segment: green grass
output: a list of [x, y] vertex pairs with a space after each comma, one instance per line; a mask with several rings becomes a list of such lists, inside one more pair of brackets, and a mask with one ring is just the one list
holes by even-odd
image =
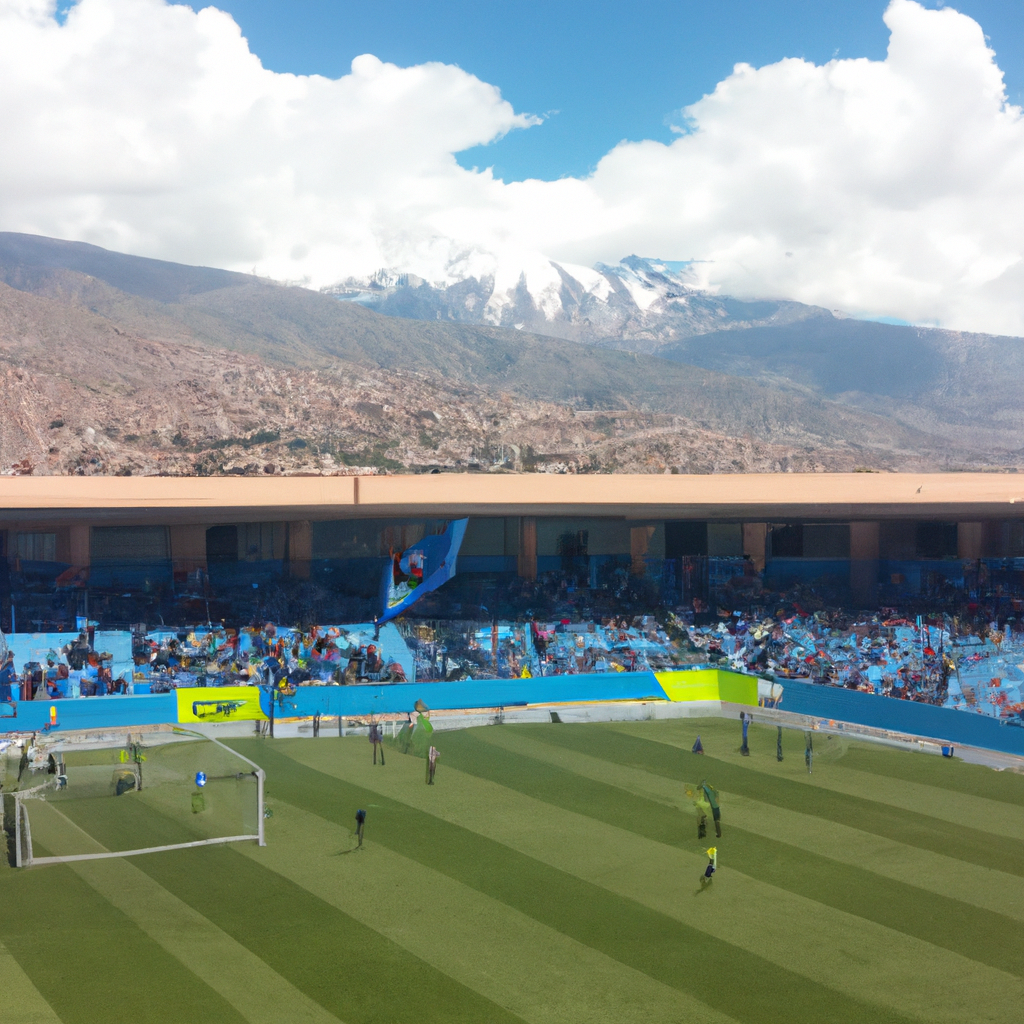
[[[88, 1022], [130, 1018], [141, 1021], [382, 1022], [709, 1022], [902, 1022], [1017, 1021], [1024, 996], [1024, 777], [863, 744], [806, 774], [801, 733], [786, 733], [785, 761], [775, 761], [775, 730], [751, 729], [752, 757], [738, 756], [738, 723], [704, 719], [622, 724], [503, 726], [440, 734], [437, 785], [425, 787], [422, 761], [389, 751], [387, 767], [372, 766], [366, 739], [236, 740], [232, 745], [264, 766], [268, 776], [268, 846], [241, 845], [0, 873], [0, 992], [9, 992], [1, 1020]], [[40, 849], [65, 842], [115, 849], [182, 840], [191, 824], [168, 785], [125, 797], [63, 802], [58, 816], [38, 812]], [[682, 782], [710, 780], [722, 793], [723, 837], [699, 842]], [[718, 845], [720, 870], [706, 891], [698, 880], [711, 842]], [[355, 853], [352, 829], [356, 807], [368, 810], [366, 846]], [[162, 763], [197, 756], [181, 749], [150, 758], [154, 780]], [[688, 751], [698, 731], [707, 754]]]

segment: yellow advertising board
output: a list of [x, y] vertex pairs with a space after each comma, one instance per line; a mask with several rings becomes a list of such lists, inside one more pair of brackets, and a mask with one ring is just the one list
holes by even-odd
[[673, 672], [655, 673], [657, 680], [670, 700], [674, 702], [697, 701], [721, 701], [757, 706], [758, 700], [757, 678], [713, 668]]
[[226, 722], [244, 720], [262, 720], [267, 718], [260, 705], [260, 688], [253, 686], [237, 686], [233, 687], [181, 688], [176, 690], [178, 723], [212, 722]]
[[758, 706], [758, 679], [749, 675], [718, 669], [720, 700], [728, 702], [753, 706]]

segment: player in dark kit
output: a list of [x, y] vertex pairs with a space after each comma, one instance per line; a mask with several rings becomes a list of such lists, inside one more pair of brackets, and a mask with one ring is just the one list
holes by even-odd
[[357, 839], [357, 848], [361, 848], [363, 841], [363, 832], [366, 815], [366, 811], [362, 809], [357, 809], [356, 816], [357, 827], [356, 831]]
[[748, 735], [749, 724], [752, 717], [745, 712], [740, 712], [740, 718], [742, 726], [742, 743], [740, 751], [743, 756], [749, 756]]
[[720, 838], [722, 836], [721, 823], [721, 813], [717, 798], [717, 793], [715, 789], [705, 782], [701, 782], [701, 787], [711, 808], [715, 828], [716, 836]]
[[377, 753], [379, 747], [380, 755], [380, 762], [383, 767], [385, 763], [382, 729], [376, 722], [371, 722], [369, 729], [369, 740], [373, 747], [373, 764], [377, 765]]

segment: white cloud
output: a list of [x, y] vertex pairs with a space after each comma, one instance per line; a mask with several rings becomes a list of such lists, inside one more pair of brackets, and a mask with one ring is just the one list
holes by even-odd
[[61, 26], [54, 20], [52, 0], [0, 0], [0, 227], [87, 240], [129, 252], [244, 269], [321, 284], [388, 265], [429, 278], [494, 272], [509, 286], [523, 269], [533, 282], [552, 277], [545, 257], [581, 264], [616, 260], [626, 253], [699, 259], [703, 283], [732, 294], [784, 296], [848, 310], [971, 329], [1024, 333], [1024, 120], [1005, 98], [1001, 73], [977, 23], [951, 9], [927, 10], [908, 0], [893, 0], [885, 16], [891, 35], [887, 60], [784, 61], [759, 69], [741, 64], [713, 93], [685, 110], [689, 128], [669, 146], [650, 141], [620, 145], [604, 158], [590, 178], [510, 183], [459, 167], [452, 154], [534, 123], [502, 100], [497, 89], [457, 68], [436, 63], [402, 69], [365, 55], [340, 80], [279, 74], [264, 70], [229, 16], [210, 7], [197, 12], [157, 0], [81, 0]]

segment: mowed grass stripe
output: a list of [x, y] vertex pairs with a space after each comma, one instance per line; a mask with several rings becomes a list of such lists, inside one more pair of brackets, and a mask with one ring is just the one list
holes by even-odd
[[[908, 1018], [818, 984], [650, 908], [553, 867], [460, 826], [356, 784], [306, 766], [281, 753], [279, 744], [268, 745], [257, 740], [232, 740], [232, 744], [267, 770], [269, 793], [326, 819], [346, 823], [350, 808], [374, 804], [371, 840], [431, 867], [663, 983], [691, 994], [738, 1021], [776, 1023], [782, 1013], [789, 1022], [835, 1020], [885, 1022]], [[422, 762], [414, 758], [400, 758], [416, 768], [422, 792]], [[725, 978], [743, 979], [743, 984], [717, 984]], [[309, 744], [327, 751], [327, 744]]]
[[[877, 875], [873, 872], [818, 855], [732, 825], [720, 842], [709, 836], [708, 843], [716, 843], [723, 861], [750, 876], [819, 903], [907, 934], [1017, 976], [1024, 976], [1024, 947], [1004, 941], [1019, 925], [1007, 917]], [[673, 807], [572, 771], [572, 765], [562, 767], [540, 759], [516, 742], [517, 730], [474, 729], [446, 735], [444, 749], [446, 764], [499, 783], [546, 802], [628, 830], [655, 841], [694, 851], [704, 845], [696, 839], [696, 818]], [[559, 728], [543, 727], [533, 735], [550, 735]]]
[[[60, 1018], [34, 985], [25, 972], [4, 945], [0, 942], [0, 998], [3, 1002], [3, 1024], [61, 1024]], [[5, 865], [0, 865], [0, 879], [6, 874]], [[3, 886], [0, 881], [0, 899], [2, 899]]]
[[[287, 740], [274, 747], [326, 773], [459, 825], [528, 857], [660, 913], [821, 986], [839, 991], [866, 1007], [877, 1001], [897, 1015], [957, 1024], [980, 1007], [992, 1021], [1017, 1021], [1011, 999], [1024, 999], [1024, 985], [1015, 978], [939, 948], [766, 885], [725, 867], [725, 883], [702, 894], [695, 882], [708, 858], [653, 842], [595, 820], [561, 810], [482, 779], [445, 768], [441, 785], [424, 786], [422, 761], [395, 755], [384, 772], [371, 766], [360, 742], [332, 740], [313, 743]], [[965, 979], [981, 997], [966, 998]]]
[[0, 883], [0, 939], [64, 1024], [95, 1024], [108, 1021], [129, 1020], [158, 1024], [245, 1024], [245, 1017], [67, 867], [56, 865], [13, 872]]
[[[72, 862], [68, 867], [141, 928], [152, 939], [202, 979], [236, 1009], [251, 1024], [278, 1024], [285, 1019], [291, 1024], [339, 1024], [338, 1019], [286, 981], [253, 952], [240, 944], [139, 869], [134, 859], [112, 859]], [[42, 815], [32, 806], [32, 828], [35, 841], [57, 849], [77, 848], [87, 852], [104, 852], [104, 847], [51, 805], [49, 815]], [[204, 955], [195, 956], [198, 947]]]
[[[955, 758], [941, 762], [943, 788], [972, 796], [976, 796], [1024, 808], [1024, 774], [1010, 771], [996, 771], [981, 765], [969, 764]], [[893, 779], [936, 786], [936, 755], [907, 756], [906, 752], [876, 745], [853, 744], [842, 761], [843, 766]]]
[[[683, 782], [708, 778], [717, 788], [742, 793], [753, 799], [825, 819], [836, 821], [907, 845], [930, 850], [968, 863], [1024, 877], [1024, 843], [963, 825], [957, 825], [885, 804], [745, 767], [709, 754], [699, 755], [682, 748], [671, 733], [656, 728], [642, 736], [602, 724], [568, 725], [550, 735], [550, 741], [624, 765], [643, 768]], [[536, 731], [545, 727], [526, 725], [517, 727]]]
[[533, 1024], [562, 1024], [570, 1020], [617, 1024], [732, 1024], [734, 1020], [687, 994], [659, 982], [435, 870], [371, 841], [358, 856], [343, 854], [356, 844], [351, 829], [271, 797], [274, 813], [266, 848], [242, 843], [235, 850], [286, 877], [394, 941], [422, 959]]
[[920, 940], [786, 892], [723, 866], [715, 885], [705, 893], [697, 888], [694, 877], [702, 872], [707, 856], [693, 854], [536, 800], [483, 779], [445, 768], [440, 785], [424, 787], [422, 760], [395, 755], [385, 770], [372, 767], [364, 741], [327, 739], [316, 742], [283, 741], [274, 745], [295, 759], [335, 777], [360, 785], [494, 840], [518, 852], [678, 920], [868, 1005], [878, 1001], [897, 1013], [935, 1023], [961, 1024], [966, 1018], [1017, 1023], [1024, 984], [1015, 977]]
[[[764, 837], [920, 889], [1002, 915], [1024, 924], [1024, 887], [1018, 878], [992, 869], [966, 868], [962, 862], [933, 852], [911, 847], [835, 822], [756, 801], [736, 792], [720, 791], [730, 832], [733, 826]], [[477, 732], [481, 739], [556, 765], [586, 777], [680, 810], [691, 825], [697, 822], [693, 806], [679, 782], [638, 768], [628, 767], [555, 744], [546, 743], [517, 729], [488, 729]]]
[[[133, 861], [138, 868], [260, 958], [285, 979], [346, 1024], [369, 1024], [407, 1013], [422, 1024], [475, 1024], [480, 1021], [509, 1024], [521, 1019], [474, 992], [310, 892], [225, 845], [146, 855]], [[74, 819], [107, 847], [123, 849], [130, 838], [150, 846], [170, 842], [179, 834], [180, 825], [130, 794], [117, 799], [64, 803]]]
[[[698, 722], [663, 721], [650, 731], [650, 737], [669, 741], [688, 752], [698, 731], [703, 733], [705, 754], [752, 771], [758, 771], [775, 778], [783, 777], [805, 786], [851, 796], [937, 819], [956, 827], [970, 821], [988, 833], [1018, 842], [1024, 841], [1024, 807], [1011, 800], [1000, 801], [944, 787], [946, 775], [956, 775], [956, 762], [931, 755], [901, 751], [895, 753], [909, 760], [918, 760], [931, 768], [929, 781], [908, 780], [878, 772], [859, 771], [850, 760], [851, 753], [870, 759], [874, 752], [863, 743], [839, 741], [845, 753], [837, 757], [830, 753], [828, 734], [814, 733], [813, 774], [807, 773], [804, 761], [804, 731], [783, 729], [784, 763], [776, 760], [777, 728], [752, 724], [750, 728], [750, 754], [745, 757], [740, 753], [740, 724], [719, 719], [711, 722], [705, 719]], [[616, 730], [633, 735], [649, 735], [635, 727], [635, 723], [615, 723]]]

